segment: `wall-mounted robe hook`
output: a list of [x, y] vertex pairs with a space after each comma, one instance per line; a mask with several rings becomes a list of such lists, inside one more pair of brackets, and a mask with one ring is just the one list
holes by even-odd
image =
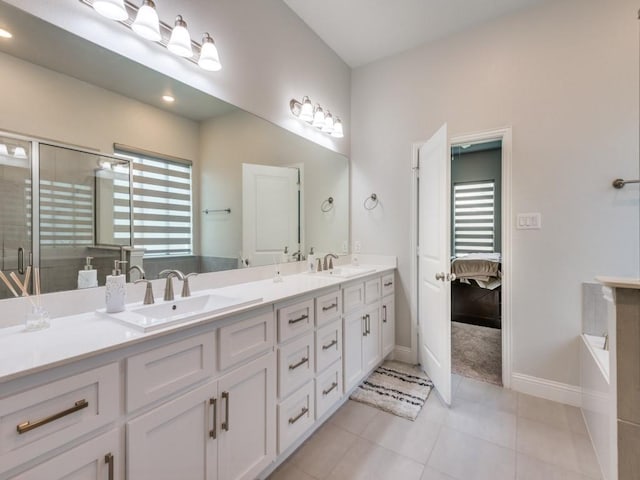
[[372, 193], [370, 196], [365, 199], [363, 204], [365, 209], [368, 210], [372, 210], [376, 208], [379, 202], [377, 195], [378, 194]]
[[334, 201], [333, 197], [329, 197], [323, 201], [321, 205], [321, 211], [325, 213], [326, 213], [332, 210], [334, 205]]

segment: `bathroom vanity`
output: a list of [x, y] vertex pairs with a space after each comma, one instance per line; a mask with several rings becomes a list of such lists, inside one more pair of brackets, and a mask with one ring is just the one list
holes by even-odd
[[349, 278], [305, 273], [286, 275], [277, 284], [271, 278], [214, 289], [221, 295], [263, 298], [250, 305], [145, 332], [92, 311], [53, 320], [50, 329], [25, 334], [19, 326], [0, 329], [0, 479], [58, 479], [74, 473], [74, 478], [108, 480], [197, 478], [247, 480], [265, 477], [347, 400], [349, 392], [393, 350], [395, 262], [385, 265], [370, 265], [366, 272]]

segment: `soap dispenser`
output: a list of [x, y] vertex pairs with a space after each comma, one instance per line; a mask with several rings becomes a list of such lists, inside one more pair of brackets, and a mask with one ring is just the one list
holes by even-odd
[[316, 257], [314, 251], [314, 247], [310, 247], [310, 249], [309, 254], [307, 259], [308, 265], [308, 270], [311, 274], [312, 273], [316, 272]]
[[97, 270], [95, 270], [91, 264], [92, 257], [86, 257], [86, 263], [83, 270], [79, 270], [78, 275], [77, 288], [81, 289], [97, 287], [98, 286], [97, 275]]
[[281, 260], [280, 263], [288, 263], [289, 261], [289, 259], [288, 246], [286, 246], [285, 245], [284, 250], [281, 256]]
[[120, 265], [128, 263], [125, 261], [115, 260], [112, 275], [108, 275], [106, 278], [106, 294], [105, 298], [106, 304], [106, 313], [117, 313], [125, 310], [126, 296], [126, 276], [123, 274]]

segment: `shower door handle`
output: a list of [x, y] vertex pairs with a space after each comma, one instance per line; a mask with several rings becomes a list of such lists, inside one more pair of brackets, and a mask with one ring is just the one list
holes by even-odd
[[18, 273], [22, 275], [26, 274], [25, 273], [24, 252], [24, 248], [19, 246], [18, 251]]

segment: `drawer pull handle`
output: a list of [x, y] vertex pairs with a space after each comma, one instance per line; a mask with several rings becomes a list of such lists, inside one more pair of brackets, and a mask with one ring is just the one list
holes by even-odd
[[323, 395], [324, 396], [328, 395], [330, 392], [337, 388], [338, 384], [337, 382], [333, 382], [330, 388], [327, 389], [322, 391]]
[[306, 363], [308, 363], [309, 359], [309, 357], [303, 357], [298, 363], [289, 365], [289, 370], [294, 370]]
[[309, 412], [309, 409], [306, 407], [304, 407], [300, 413], [296, 416], [288, 420], [288, 423], [292, 425], [292, 424], [296, 424], [295, 423]]
[[369, 314], [366, 315], [367, 321], [367, 334], [368, 336], [371, 332], [370, 314], [369, 316]]
[[388, 287], [393, 285], [393, 282], [392, 281], [384, 283], [384, 287]]
[[73, 407], [45, 418], [32, 422], [28, 421], [20, 424], [16, 426], [18, 434], [22, 434], [29, 431], [54, 421], [75, 412], [88, 407], [89, 403], [84, 399], [75, 402]]
[[338, 343], [339, 342], [335, 339], [333, 339], [329, 344], [321, 346], [323, 350], [327, 350], [329, 349]]
[[212, 405], [213, 413], [213, 426], [212, 430], [210, 430], [209, 434], [210, 438], [215, 439], [216, 439], [217, 435], [217, 399], [212, 397], [209, 401], [210, 405]]
[[294, 324], [304, 320], [308, 319], [308, 315], [306, 314], [303, 315], [295, 319], [289, 319], [288, 323], [290, 324]]
[[368, 333], [367, 328], [367, 315], [361, 316], [364, 323], [363, 336], [365, 336], [366, 337]]
[[107, 464], [108, 468], [108, 480], [114, 480], [114, 457], [112, 453], [109, 453], [105, 455], [105, 463]]
[[383, 317], [383, 323], [387, 323], [387, 306], [385, 305], [382, 306], [384, 314]]
[[328, 306], [322, 307], [322, 311], [324, 312], [335, 308], [337, 309], [338, 304], [336, 303], [334, 303]]
[[230, 396], [229, 392], [224, 392], [221, 394], [222, 398], [226, 400], [225, 405], [225, 420], [221, 425], [222, 430], [229, 431], [230, 424], [229, 417], [229, 412]]

